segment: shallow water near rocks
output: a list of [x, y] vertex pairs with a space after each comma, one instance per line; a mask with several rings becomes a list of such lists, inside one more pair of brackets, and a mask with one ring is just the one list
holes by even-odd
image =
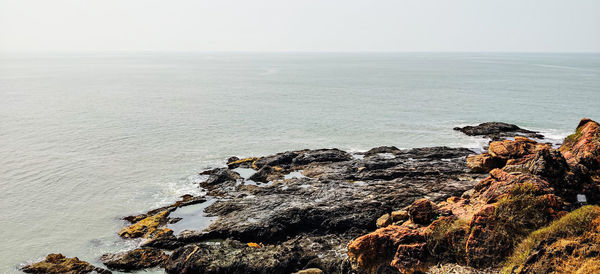
[[196, 174], [205, 169], [223, 166], [229, 156], [258, 156], [296, 149], [334, 147], [349, 151], [364, 151], [376, 146], [391, 145], [402, 148], [444, 145], [454, 147], [482, 148], [488, 140], [465, 136], [451, 128], [489, 121], [501, 121], [538, 131], [554, 140], [560, 140], [573, 131], [578, 120], [585, 116], [600, 121], [600, 54], [368, 53], [327, 54], [321, 53], [236, 54], [218, 53], [192, 54], [140, 54], [113, 53], [109, 54], [72, 54], [0, 55], [0, 212], [0, 227], [3, 231], [0, 253], [0, 273], [13, 273], [19, 264], [38, 260], [49, 253], [58, 252], [100, 265], [98, 259], [103, 253], [129, 249], [139, 243], [119, 239], [117, 233], [126, 223], [119, 218], [174, 202], [183, 194], [201, 194], [198, 184], [204, 178]]
[[218, 200], [214, 199], [211, 199], [206, 202], [187, 206], [179, 208], [172, 212], [168, 217], [175, 218], [182, 218], [181, 220], [173, 224], [166, 225], [168, 226], [166, 227], [172, 229], [175, 235], [179, 234], [182, 230], [190, 230], [201, 231], [210, 225], [217, 218], [207, 216], [204, 212], [205, 209], [212, 204]]

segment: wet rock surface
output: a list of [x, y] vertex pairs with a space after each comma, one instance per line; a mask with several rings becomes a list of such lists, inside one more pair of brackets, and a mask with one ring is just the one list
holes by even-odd
[[525, 129], [523, 129], [516, 125], [500, 122], [487, 122], [474, 126], [456, 127], [453, 129], [462, 132], [470, 136], [480, 136], [491, 139], [494, 141], [502, 140], [508, 138], [518, 136], [523, 136], [531, 138], [543, 139], [545, 137], [538, 132]]

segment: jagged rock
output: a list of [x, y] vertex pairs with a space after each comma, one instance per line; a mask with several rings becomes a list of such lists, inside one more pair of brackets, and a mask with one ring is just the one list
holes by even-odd
[[487, 122], [475, 126], [455, 127], [454, 130], [460, 131], [470, 136], [483, 136], [491, 139], [495, 141], [517, 136], [526, 136], [526, 137], [542, 139], [544, 136], [534, 131], [523, 129], [513, 124], [509, 124], [501, 122]]
[[596, 122], [586, 118], [585, 118], [580, 121], [575, 133], [567, 137], [562, 145], [559, 149], [569, 164], [573, 166], [579, 164], [586, 166], [589, 170], [596, 170], [600, 168], [600, 125]]
[[[174, 250], [165, 269], [173, 272], [188, 272], [208, 266], [225, 271], [259, 271], [259, 266], [240, 259], [222, 259], [227, 254], [247, 254], [247, 245], [236, 246], [235, 241], [260, 243], [254, 252], [257, 261], [270, 261], [271, 256], [278, 258], [292, 254], [297, 258], [310, 258], [310, 263], [304, 264], [294, 261], [273, 263], [269, 268], [278, 273], [289, 273], [311, 267], [317, 267], [327, 273], [350, 272], [346, 259], [346, 245], [350, 240], [375, 228], [377, 216], [388, 214], [388, 219], [400, 222], [408, 219], [408, 211], [395, 212], [393, 217], [388, 213], [408, 205], [417, 198], [426, 195], [433, 201], [442, 201], [451, 196], [459, 195], [474, 185], [481, 175], [469, 173], [464, 157], [474, 152], [461, 148], [435, 147], [393, 151], [393, 157], [382, 157], [375, 155], [358, 159], [345, 152], [336, 149], [306, 150], [281, 153], [260, 158], [253, 163], [259, 170], [252, 179], [270, 184], [246, 185], [238, 174], [226, 167], [208, 171], [209, 179], [202, 185], [210, 190], [209, 194], [218, 193], [219, 199], [205, 209], [205, 213], [219, 218], [203, 231], [187, 231], [174, 235], [162, 226], [170, 221], [167, 216], [156, 216], [164, 211], [138, 216], [146, 216], [124, 231], [123, 235], [140, 235], [149, 239], [141, 246]], [[203, 251], [202, 259], [192, 260], [197, 255], [191, 255], [190, 260], [186, 259], [191, 246], [199, 246]], [[207, 245], [198, 243], [226, 239], [225, 244]], [[283, 174], [302, 172], [303, 176], [282, 179]], [[231, 158], [229, 163], [235, 166], [240, 159]], [[292, 249], [283, 249], [273, 248], [281, 245]], [[176, 206], [162, 209], [174, 210]], [[187, 254], [185, 258], [176, 255]]]
[[28, 265], [21, 268], [22, 271], [28, 273], [38, 273], [40, 274], [45, 273], [50, 274], [57, 273], [55, 274], [64, 273], [74, 274], [87, 273], [91, 273], [93, 272], [103, 274], [108, 274], [112, 272], [102, 268], [96, 267], [84, 261], [79, 260], [77, 257], [71, 258], [67, 258], [61, 254], [48, 254], [44, 261], [39, 262]]
[[241, 159], [237, 157], [233, 156], [235, 157], [230, 157], [227, 161], [227, 165], [229, 169], [234, 169], [239, 167], [244, 168], [252, 168], [257, 169], [256, 165], [255, 167], [255, 162], [259, 159], [255, 157], [253, 157], [245, 158]]
[[391, 215], [386, 213], [377, 219], [376, 224], [378, 228], [385, 227], [391, 224], [392, 224], [392, 220]]
[[111, 269], [123, 271], [130, 271], [160, 266], [165, 262], [168, 257], [164, 252], [158, 249], [148, 248], [138, 248], [133, 250], [114, 254], [103, 254], [100, 259], [105, 265]]
[[249, 177], [249, 180], [266, 183], [273, 180], [280, 179], [284, 176], [281, 173], [281, 168], [268, 166], [269, 165], [266, 165], [261, 168], [255, 173], [253, 175]]
[[258, 168], [262, 168], [262, 167], [267, 165], [270, 166], [277, 166], [288, 167], [292, 164], [293, 159], [299, 155], [299, 152], [291, 151], [287, 151], [289, 152], [277, 153], [278, 154], [262, 157], [260, 157], [255, 163], [255, 164]]
[[237, 173], [232, 171], [227, 168], [221, 168], [217, 169], [214, 169], [207, 180], [201, 185], [210, 187], [227, 182], [235, 182], [236, 180], [242, 178]]
[[318, 268], [327, 273], [349, 273], [349, 265], [343, 263], [340, 256], [344, 254], [347, 241], [357, 234], [344, 234], [332, 235], [318, 237], [302, 235], [293, 239], [282, 242], [275, 245], [264, 245], [257, 248], [235, 240], [227, 240], [214, 244], [205, 244], [201, 243], [187, 245], [174, 251], [167, 262], [165, 269], [169, 273], [290, 273], [309, 268]]
[[303, 165], [311, 163], [332, 162], [338, 162], [351, 160], [352, 156], [348, 153], [344, 151], [337, 149], [319, 149], [317, 150], [309, 150], [302, 152], [292, 160], [292, 164], [297, 165]]
[[394, 146], [383, 146], [379, 147], [373, 148], [363, 153], [366, 156], [370, 156], [382, 153], [387, 153], [394, 154], [400, 152], [401, 150]]
[[170, 205], [155, 209], [142, 214], [129, 216], [122, 218], [131, 223], [135, 223], [150, 216], [152, 216], [164, 211], [171, 211], [179, 207], [181, 207], [205, 202], [207, 200], [203, 197], [198, 196], [193, 196], [188, 194], [181, 196], [181, 200], [180, 200]]
[[482, 173], [486, 173], [490, 171], [495, 168], [500, 168], [504, 166], [507, 160], [501, 158], [492, 156], [487, 153], [482, 154], [474, 155], [467, 156], [466, 161], [467, 161], [467, 165], [472, 171]]
[[135, 238], [142, 237], [147, 238], [151, 237], [156, 233], [167, 233], [167, 231], [159, 229], [159, 226], [165, 225], [168, 221], [168, 216], [171, 210], [165, 210], [155, 215], [147, 217], [137, 222], [130, 226], [124, 228], [119, 232], [119, 236], [126, 238]]
[[427, 225], [431, 223], [440, 213], [438, 210], [436, 205], [428, 199], [419, 199], [411, 204], [407, 209], [407, 211], [411, 221], [414, 223], [422, 225]]
[[391, 212], [391, 216], [392, 222], [400, 222], [405, 221], [409, 219], [409, 216], [408, 211], [404, 210], [397, 210]]
[[523, 157], [528, 155], [532, 155], [543, 149], [549, 149], [552, 147], [548, 144], [540, 144], [533, 140], [523, 137], [517, 136], [514, 141], [512, 140], [508, 140], [491, 142], [488, 151], [489, 155], [503, 159], [515, 159]]
[[425, 242], [426, 238], [425, 233], [423, 229], [413, 229], [403, 226], [392, 225], [376, 230], [376, 231], [360, 237], [349, 243], [348, 248], [349, 259], [354, 269], [359, 269], [368, 272], [375, 272], [380, 269], [385, 269], [393, 259], [397, 250], [400, 245], [404, 245], [419, 244]]
[[407, 208], [411, 221], [399, 225], [392, 225], [353, 240], [349, 245], [349, 258], [357, 271], [370, 271], [392, 267], [402, 272], [426, 271], [429, 267], [440, 261], [461, 262], [480, 268], [495, 266], [508, 255], [516, 243], [534, 229], [538, 228], [561, 216], [566, 204], [557, 196], [549, 183], [539, 176], [528, 174], [510, 174], [500, 169], [495, 169], [490, 172], [490, 176], [477, 184], [467, 198], [452, 197], [436, 205], [426, 199], [417, 200]]

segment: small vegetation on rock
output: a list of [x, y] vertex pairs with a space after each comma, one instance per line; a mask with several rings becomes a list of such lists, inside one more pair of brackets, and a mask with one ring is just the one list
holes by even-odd
[[[589, 270], [593, 267], [598, 268], [600, 262], [597, 257], [598, 248], [598, 240], [600, 240], [600, 227], [594, 227], [600, 225], [600, 206], [584, 206], [566, 215], [560, 219], [555, 221], [548, 226], [535, 231], [522, 241], [515, 249], [512, 255], [507, 259], [503, 272], [507, 273], [516, 272], [522, 272], [526, 261], [535, 259], [529, 259], [537, 248], [538, 250], [541, 245], [545, 244], [554, 249], [561, 246], [571, 250], [570, 256], [558, 257], [564, 262], [556, 267], [570, 267], [572, 271], [567, 271], [569, 269], [561, 269], [569, 272], [573, 272]], [[589, 240], [592, 246], [585, 251], [593, 253], [595, 248], [596, 255], [588, 258], [584, 256], [577, 257], [574, 247], [566, 247], [570, 243], [574, 243], [574, 246], [584, 244]], [[584, 235], [573, 242], [573, 237]], [[598, 261], [593, 263], [587, 259]], [[580, 272], [583, 273], [594, 273], [593, 272]]]
[[516, 245], [522, 238], [526, 236], [535, 229], [543, 226], [549, 222], [549, 218], [547, 212], [547, 205], [545, 196], [536, 195], [537, 187], [531, 183], [516, 184], [509, 192], [509, 194], [500, 199], [496, 205], [495, 215], [498, 225], [495, 231], [502, 236], [503, 241], [512, 246]]

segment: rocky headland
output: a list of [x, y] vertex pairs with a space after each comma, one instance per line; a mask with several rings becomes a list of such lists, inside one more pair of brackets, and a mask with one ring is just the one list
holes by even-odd
[[[336, 149], [290, 151], [262, 157], [229, 158], [226, 166], [201, 172], [206, 179], [199, 186], [207, 191], [203, 196], [184, 195], [174, 204], [123, 218], [128, 224], [118, 233], [123, 239], [142, 238], [139, 248], [121, 253], [103, 255], [100, 259], [109, 270], [130, 271], [159, 267], [170, 273], [401, 273], [457, 271], [463, 273], [600, 272], [600, 207], [596, 206], [600, 198], [600, 126], [592, 120], [584, 118], [559, 148], [532, 139], [542, 139], [543, 135], [513, 125], [495, 122], [457, 129], [470, 135], [479, 135], [492, 139], [486, 152], [479, 154], [464, 148], [435, 147], [408, 149], [377, 147], [365, 152], [351, 153]], [[51, 253], [46, 260], [23, 268], [26, 273], [69, 273], [109, 272], [73, 258]], [[210, 220], [207, 224], [180, 217], [179, 210], [197, 210]]]

